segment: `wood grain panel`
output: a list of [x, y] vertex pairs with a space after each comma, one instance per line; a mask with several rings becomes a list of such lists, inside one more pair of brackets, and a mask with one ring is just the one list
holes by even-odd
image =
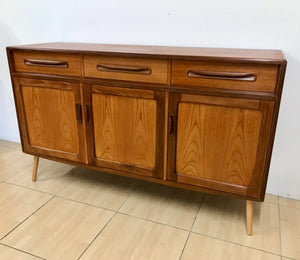
[[181, 96], [181, 100], [182, 102], [191, 103], [198, 103], [210, 105], [215, 105], [220, 106], [231, 107], [242, 108], [253, 109], [258, 110], [260, 106], [260, 102], [259, 100], [236, 98], [225, 97], [211, 96], [194, 95], [190, 94], [182, 94]]
[[[16, 72], [28, 72], [35, 73], [63, 75], [74, 76], [82, 76], [81, 69], [82, 64], [81, 62], [80, 55], [72, 54], [60, 54], [51, 52], [47, 52], [25, 51], [15, 50], [13, 53], [15, 68]], [[30, 60], [45, 61], [66, 62], [67, 66], [65, 67], [61, 67], [53, 65], [49, 66], [41, 65], [26, 65], [26, 60]]]
[[[110, 79], [145, 82], [167, 84], [168, 82], [168, 61], [159, 59], [135, 58], [120, 57], [95, 55], [84, 55], [84, 62], [85, 76], [88, 77]], [[149, 74], [139, 74], [139, 72], [126, 72], [125, 69], [117, 71], [112, 70], [110, 71], [100, 71], [96, 68], [101, 64], [107, 66], [120, 66], [123, 68], [129, 67], [142, 68], [148, 68], [150, 72]]]
[[255, 165], [261, 122], [261, 111], [206, 105], [186, 103], [180, 102], [178, 109], [178, 124], [176, 172], [180, 174], [223, 182], [246, 186], [249, 185]]
[[93, 113], [94, 123], [95, 147], [95, 152], [97, 159], [113, 161], [153, 169], [155, 166], [156, 144], [156, 112], [157, 108], [155, 100], [127, 97], [99, 94], [92, 94]]
[[141, 98], [148, 99], [153, 99], [154, 97], [154, 92], [150, 90], [136, 89], [121, 88], [117, 87], [107, 86], [103, 86], [93, 85], [92, 88], [93, 93], [97, 93], [101, 94], [112, 95], [122, 96], [129, 97]]
[[[278, 65], [268, 64], [257, 64], [239, 63], [239, 64], [228, 62], [200, 61], [178, 61], [174, 60], [172, 63], [172, 85], [182, 85], [198, 87], [203, 87], [227, 89], [240, 90], [268, 92], [274, 92], [277, 77]], [[229, 78], [223, 79], [225, 78], [201, 77], [189, 77], [188, 75], [190, 71], [207, 71], [217, 73], [223, 72], [236, 73], [253, 73], [256, 77], [255, 81], [237, 80], [233, 80]]]
[[74, 93], [70, 91], [39, 87], [27, 86], [22, 86], [22, 91], [24, 103], [27, 125], [30, 143], [32, 146], [46, 148], [75, 154], [79, 154], [78, 132], [75, 111], [75, 100]]

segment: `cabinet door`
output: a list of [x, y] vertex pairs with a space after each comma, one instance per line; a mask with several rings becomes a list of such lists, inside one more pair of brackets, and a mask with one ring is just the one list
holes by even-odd
[[78, 161], [84, 161], [84, 139], [81, 115], [80, 88], [79, 84], [57, 81], [42, 80], [23, 78], [20, 79], [14, 78], [14, 86], [20, 131], [22, 139], [24, 151], [35, 154], [44, 155]]
[[169, 108], [169, 118], [170, 122], [168, 144], [168, 179], [175, 181], [247, 196], [259, 197], [264, 176], [264, 168], [274, 104], [274, 101], [265, 101], [246, 99], [206, 96], [183, 94], [171, 94]]
[[92, 86], [84, 86], [85, 102], [85, 109], [86, 113], [89, 156], [90, 163], [100, 167], [121, 170], [133, 173], [159, 178], [162, 176], [163, 158], [164, 105], [163, 101], [164, 96], [164, 92], [124, 88], [98, 86], [94, 85]]

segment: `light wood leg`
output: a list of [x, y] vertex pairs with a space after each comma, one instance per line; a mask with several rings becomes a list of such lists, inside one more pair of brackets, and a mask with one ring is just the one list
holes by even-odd
[[39, 158], [38, 156], [34, 156], [33, 164], [32, 177], [32, 181], [34, 182], [36, 181], [38, 166], [39, 162]]
[[247, 233], [248, 235], [252, 235], [252, 231], [253, 215], [253, 202], [254, 201], [246, 200], [246, 221]]

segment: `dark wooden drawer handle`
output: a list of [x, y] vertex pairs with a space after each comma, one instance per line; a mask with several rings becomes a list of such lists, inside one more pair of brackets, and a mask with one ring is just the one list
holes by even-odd
[[188, 77], [195, 78], [201, 78], [220, 79], [234, 80], [245, 81], [252, 81], [252, 82], [256, 80], [256, 74], [252, 73], [231, 72], [227, 72], [211, 71], [197, 71], [191, 70], [189, 71], [188, 72]]
[[151, 69], [147, 67], [142, 67], [123, 65], [104, 64], [99, 64], [97, 65], [97, 69], [98, 71], [113, 72], [130, 73], [139, 74], [150, 75], [151, 73]]
[[68, 62], [66, 61], [47, 60], [31, 59], [25, 59], [24, 62], [25, 65], [32, 66], [42, 66], [51, 67], [64, 68], [68, 68]]

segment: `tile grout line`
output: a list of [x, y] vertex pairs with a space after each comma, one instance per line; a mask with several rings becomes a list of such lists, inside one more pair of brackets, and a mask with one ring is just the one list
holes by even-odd
[[191, 232], [196, 221], [197, 217], [202, 205], [204, 200], [206, 196], [207, 195], [203, 195], [202, 199], [199, 205], [198, 209], [194, 218], [194, 220], [189, 231], [188, 235], [180, 255], [179, 260], [181, 260], [185, 249], [189, 239]]
[[76, 200], [61, 196], [55, 194], [42, 191], [31, 188], [26, 186], [23, 186], [16, 184], [4, 182], [7, 184], [12, 185], [22, 188], [23, 188], [34, 191], [49, 195], [54, 197], [52, 198], [60, 198], [77, 203], [84, 205], [93, 207], [101, 209], [106, 210], [113, 212], [118, 212], [116, 213], [132, 217], [154, 223], [163, 225], [169, 227], [174, 228], [185, 231], [189, 231], [188, 229], [182, 228], [175, 226], [170, 225], [157, 221], [156, 221], [149, 219], [128, 214], [128, 213], [121, 212], [119, 211], [122, 207], [127, 201], [133, 192], [137, 190], [138, 186], [138, 184], [135, 185], [135, 186], [128, 196], [128, 197], [122, 204], [119, 208], [118, 210], [115, 210], [100, 206], [99, 206], [85, 202]]
[[110, 211], [115, 212], [115, 210], [104, 207], [99, 206], [82, 201], [80, 201], [72, 199], [66, 197], [51, 193], [35, 189], [25, 186], [20, 185], [7, 182], [4, 181], [4, 183], [11, 185], [18, 186], [16, 187], [24, 188], [29, 190], [38, 192], [49, 195], [54, 197], [59, 198], [65, 199], [70, 201], [85, 205], [102, 209]]
[[[113, 218], [117, 213], [129, 216], [159, 224], [178, 229], [186, 231], [188, 231], [188, 230], [174, 226], [172, 226], [162, 223], [139, 217], [124, 213], [119, 211], [122, 207], [128, 200], [132, 193], [138, 189], [139, 183], [135, 184], [135, 185], [127, 198], [122, 204], [117, 211], [94, 205], [80, 201], [74, 200], [64, 197], [60, 196], [50, 193], [39, 190], [34, 189], [29, 187], [16, 184], [8, 182], [4, 180], [0, 182], [1, 183], [7, 183], [5, 184], [13, 185], [27, 189], [39, 192], [53, 196], [49, 200], [33, 213], [28, 217], [20, 223], [12, 230], [10, 232], [0, 239], [0, 241], [3, 239], [35, 213], [42, 207], [55, 197], [62, 198], [71, 201], [90, 206], [110, 211], [115, 212], [115, 214], [111, 217]], [[256, 250], [279, 256], [277, 254], [259, 249], [241, 244], [229, 241], [215, 237], [192, 231], [196, 218], [195, 218], [190, 231], [187, 239], [186, 242], [187, 243], [188, 240], [191, 232], [192, 233], [198, 234], [216, 239], [245, 247]], [[281, 245], [281, 236], [280, 215], [280, 209], [279, 198], [280, 196], [277, 197], [278, 201], [279, 220], [280, 238], [280, 256], [279, 254], [280, 257], [282, 252]], [[196, 215], [197, 216], [201, 206], [200, 204], [198, 211]], [[201, 202], [202, 203], [204, 199], [204, 197]], [[272, 204], [276, 204], [271, 202], [270, 202]], [[183, 248], [182, 255], [184, 250]], [[184, 249], [186, 245], [185, 243]], [[110, 218], [109, 223], [111, 220]]]
[[206, 237], [207, 237], [218, 240], [229, 243], [244, 247], [255, 250], [270, 254], [278, 256], [281, 256], [281, 254], [277, 254], [269, 251], [266, 251], [262, 249], [260, 249], [253, 247], [242, 244], [240, 244], [236, 242], [230, 241], [217, 237], [216, 237], [209, 235], [193, 231], [191, 231], [191, 233], [199, 235]]
[[78, 260], [81, 258], [90, 247], [92, 244], [98, 237], [101, 233], [111, 221], [117, 213], [118, 212], [114, 212], [114, 213], [108, 221], [100, 230], [97, 234], [88, 245], [83, 251], [77, 259]]
[[3, 181], [3, 183], [16, 186], [22, 188], [23, 188], [34, 191], [42, 193], [53, 196], [57, 196], [55, 194], [43, 191], [36, 189], [30, 187], [17, 184], [5, 181]]
[[44, 203], [37, 209], [31, 214], [18, 224], [11, 230], [5, 235], [1, 238], [0, 237], [0, 242], [6, 237], [10, 234], [22, 224], [26, 221], [31, 217], [38, 211], [43, 207], [50, 201], [55, 197], [53, 196]]
[[[129, 198], [134, 191], [137, 190], [139, 183], [137, 183], [130, 193], [128, 197], [122, 204], [117, 211], [103, 207], [76, 200], [75, 200], [61, 196], [46, 192], [34, 189], [29, 187], [3, 181], [3, 183], [4, 183], [16, 186], [34, 191], [43, 193], [49, 195], [53, 196], [50, 200], [56, 197], [59, 198], [65, 199], [71, 201], [81, 204], [106, 210], [128, 216], [143, 220], [157, 224], [160, 224], [169, 227], [174, 228], [185, 231], [189, 231], [189, 230], [182, 228], [166, 224], [161, 222], [155, 221], [149, 219], [136, 216], [132, 215], [122, 212], [119, 211]], [[242, 246], [260, 251], [277, 255], [277, 254], [259, 249], [241, 244], [216, 237], [207, 235], [190, 230], [191, 233], [199, 234], [205, 236], [231, 243]], [[21, 224], [28, 219], [26, 219], [16, 226], [17, 227]], [[9, 231], [9, 233], [0, 239], [0, 241], [5, 237], [10, 233]], [[201, 204], [196, 215], [197, 216], [200, 209]], [[200, 203], [202, 203], [204, 199], [204, 196], [202, 200]], [[278, 205], [274, 203], [273, 203], [269, 203], [271, 204]], [[193, 227], [195, 220], [195, 218], [192, 226]], [[279, 201], [279, 197], [278, 195], [278, 199]], [[281, 239], [281, 235], [280, 233], [280, 237]], [[281, 252], [280, 255], [278, 256], [281, 256]], [[279, 203], [278, 206], [279, 208]]]
[[0, 245], [13, 249], [20, 252], [24, 253], [28, 255], [30, 255], [37, 258], [44, 260], [46, 260], [46, 258], [43, 258], [39, 256], [33, 254], [26, 251], [24, 251], [22, 250], [11, 246], [3, 243], [1, 242], [0, 241]]
[[138, 183], [133, 188], [129, 194], [127, 198], [114, 213], [110, 219], [108, 221], [98, 233], [85, 249], [77, 259], [78, 260], [83, 256], [93, 243], [99, 236], [102, 232], [109, 224], [112, 220], [117, 214], [121, 208], [127, 201], [133, 192], [137, 189]]
[[156, 224], [162, 225], [168, 227], [176, 229], [183, 231], [188, 231], [190, 230], [186, 229], [175, 226], [170, 225], [160, 222], [149, 219], [136, 216], [132, 215], [122, 212], [118, 212], [120, 211], [116, 212], [121, 215], [127, 216], [138, 219], [142, 220]]

